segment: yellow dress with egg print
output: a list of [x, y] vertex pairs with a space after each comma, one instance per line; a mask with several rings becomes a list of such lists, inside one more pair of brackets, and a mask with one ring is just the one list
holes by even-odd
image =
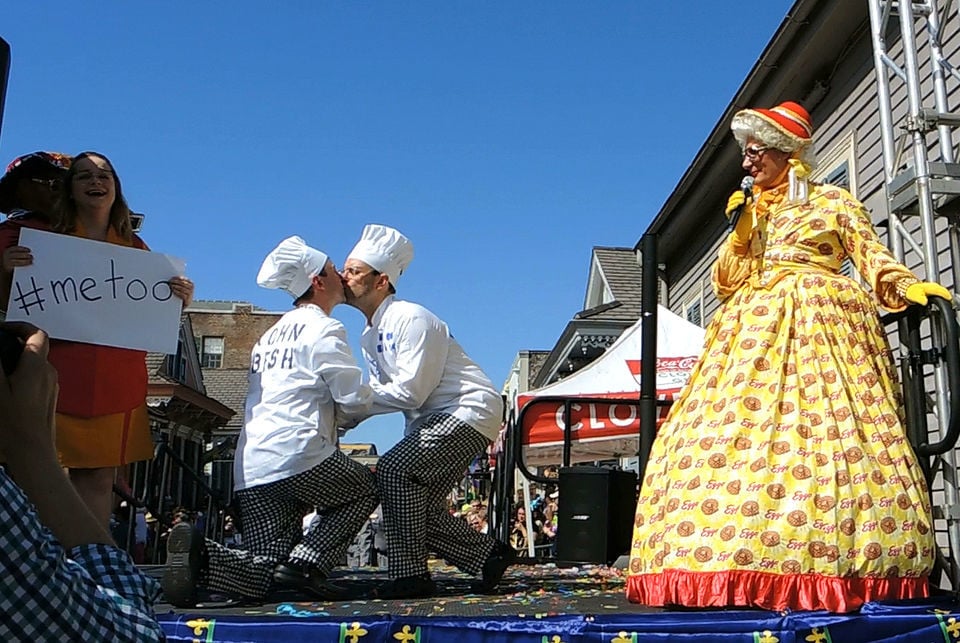
[[[915, 280], [878, 239], [865, 208], [845, 190], [829, 185], [812, 185], [807, 204], [786, 204], [785, 185], [755, 194], [756, 225], [748, 243], [739, 248], [733, 234], [724, 242], [713, 270], [714, 287], [722, 304], [706, 331], [704, 350], [688, 384], [657, 434], [638, 501], [627, 585], [628, 600], [649, 605], [752, 606], [770, 609], [824, 609], [840, 613], [855, 610], [866, 601], [926, 596], [934, 549], [927, 487], [902, 427], [902, 393], [874, 297], [891, 312], [906, 307], [896, 281]], [[873, 290], [873, 295], [839, 270], [848, 256]]]

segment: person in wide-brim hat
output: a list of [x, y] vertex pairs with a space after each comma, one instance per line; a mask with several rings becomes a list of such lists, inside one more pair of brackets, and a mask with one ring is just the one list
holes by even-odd
[[48, 218], [52, 216], [58, 190], [63, 177], [70, 166], [71, 157], [57, 152], [37, 151], [16, 158], [7, 167], [5, 173], [0, 179], [0, 211], [9, 215], [21, 211], [32, 211]]
[[0, 179], [0, 212], [7, 214], [7, 219], [0, 223], [0, 317], [9, 299], [13, 270], [28, 252], [19, 245], [20, 230], [24, 227], [47, 230], [52, 226], [60, 187], [72, 160], [70, 156], [55, 152], [38, 151], [13, 159]]

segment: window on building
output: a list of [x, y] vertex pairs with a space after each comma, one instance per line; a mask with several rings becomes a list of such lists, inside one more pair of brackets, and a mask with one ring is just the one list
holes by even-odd
[[222, 368], [224, 349], [224, 337], [203, 336], [201, 340], [201, 368]]
[[185, 382], [186, 377], [187, 361], [183, 349], [183, 341], [179, 341], [176, 354], [167, 355], [166, 359], [167, 361], [165, 370], [168, 375], [175, 380], [182, 383]]
[[818, 154], [817, 165], [812, 174], [811, 178], [815, 181], [821, 183], [828, 183], [842, 187], [856, 197], [858, 189], [856, 182], [856, 158], [855, 154], [856, 146], [855, 132], [851, 131], [845, 135], [840, 136], [834, 145]]
[[702, 307], [701, 298], [698, 296], [684, 306], [684, 315], [687, 321], [702, 327]]
[[[820, 155], [818, 166], [811, 177], [818, 182], [831, 184], [846, 189], [855, 197], [857, 191], [855, 171], [855, 138], [853, 132], [841, 138], [837, 144]], [[851, 260], [847, 257], [841, 266], [841, 274], [856, 279], [860, 279]]]
[[848, 190], [850, 189], [849, 168], [849, 164], [845, 159], [841, 164], [833, 169], [825, 177], [824, 182], [841, 187]]
[[[850, 191], [851, 186], [850, 182], [849, 161], [844, 158], [839, 164], [835, 166], [827, 172], [822, 180], [822, 182], [841, 187]], [[848, 258], [842, 262], [840, 273], [848, 277], [853, 277], [855, 272], [854, 266], [852, 260]]]

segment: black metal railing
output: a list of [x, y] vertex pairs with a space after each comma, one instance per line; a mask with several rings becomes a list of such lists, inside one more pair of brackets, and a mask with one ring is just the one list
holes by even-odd
[[[900, 361], [907, 435], [925, 473], [930, 474], [928, 458], [946, 453], [955, 447], [960, 436], [960, 333], [952, 303], [940, 297], [931, 296], [927, 307], [911, 306], [905, 312], [883, 317], [886, 325], [894, 321], [898, 324], [900, 341], [905, 350]], [[928, 397], [926, 389], [926, 367], [942, 365], [944, 369], [948, 390], [937, 393], [949, 395], [948, 418], [940, 418], [941, 438], [931, 444], [928, 423]], [[941, 342], [929, 348], [923, 348], [923, 325], [926, 320], [930, 323], [930, 342]]]
[[[209, 485], [203, 475], [181, 457], [169, 443], [167, 434], [161, 434], [152, 460], [136, 464], [131, 487], [133, 494], [118, 485], [114, 484], [114, 493], [127, 502], [132, 518], [138, 509], [142, 508], [156, 518], [158, 527], [155, 545], [159, 544], [160, 530], [169, 529], [172, 525], [168, 515], [174, 504], [172, 491], [175, 473], [179, 473], [192, 487], [189, 495], [205, 497], [205, 515], [203, 529], [205, 536], [217, 540], [222, 536], [222, 515], [228, 508], [219, 491]], [[131, 520], [125, 536], [126, 543], [117, 543], [132, 552], [135, 529], [135, 520]], [[147, 562], [156, 564], [160, 559], [160, 547], [154, 546]], [[183, 486], [178, 479], [179, 497], [183, 496]]]

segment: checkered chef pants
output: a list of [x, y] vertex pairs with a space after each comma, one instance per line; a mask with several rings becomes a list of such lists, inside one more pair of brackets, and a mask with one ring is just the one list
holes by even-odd
[[[277, 563], [289, 560], [296, 563], [310, 563], [324, 572], [343, 562], [350, 543], [378, 504], [373, 473], [368, 468], [350, 459], [338, 450], [312, 469], [288, 478], [237, 492], [243, 527], [243, 541], [245, 549], [233, 549], [207, 540], [209, 562], [203, 584], [210, 589], [241, 594], [247, 597], [260, 598], [266, 594], [272, 582], [272, 573]], [[315, 508], [320, 516], [304, 535], [301, 520]]]
[[487, 438], [464, 422], [449, 414], [437, 413], [428, 416], [398, 443], [379, 459], [377, 466], [377, 487], [382, 503], [388, 561], [388, 574], [392, 579], [427, 573], [427, 551], [433, 551], [466, 573], [477, 575], [495, 545], [494, 539], [469, 527], [465, 521], [450, 515], [445, 505], [445, 499], [452, 487], [462, 479], [471, 461], [491, 443]]

